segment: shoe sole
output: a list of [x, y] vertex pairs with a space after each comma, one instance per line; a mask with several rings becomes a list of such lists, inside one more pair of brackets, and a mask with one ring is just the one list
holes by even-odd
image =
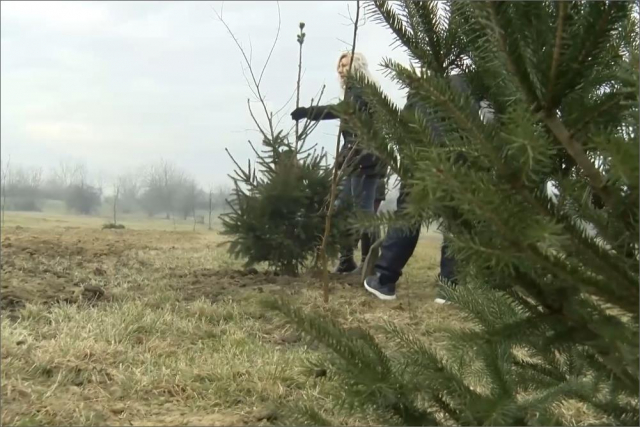
[[365, 289], [369, 292], [373, 294], [378, 298], [382, 300], [395, 300], [397, 296], [393, 295], [394, 296], [385, 295], [367, 285], [366, 281], [365, 280], [364, 285]]

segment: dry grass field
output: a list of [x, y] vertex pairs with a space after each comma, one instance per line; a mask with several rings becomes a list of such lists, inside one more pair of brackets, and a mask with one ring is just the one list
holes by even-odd
[[[286, 325], [278, 316], [261, 308], [258, 300], [271, 293], [285, 293], [310, 309], [324, 309], [345, 324], [361, 324], [376, 333], [386, 319], [424, 333], [443, 323], [459, 322], [455, 307], [433, 304], [440, 240], [438, 235], [425, 233], [400, 285], [398, 300], [384, 303], [365, 293], [357, 279], [334, 279], [329, 307], [323, 307], [319, 282], [310, 278], [277, 277], [267, 273], [247, 274], [239, 262], [229, 258], [224, 247], [218, 247], [223, 237], [203, 226], [192, 232], [192, 224], [158, 220], [126, 219], [126, 230], [102, 230], [103, 219], [55, 215], [9, 213], [2, 234], [2, 425], [263, 425], [281, 422], [278, 409], [290, 402], [309, 402], [347, 425], [368, 425], [373, 421], [365, 416], [334, 412], [330, 397], [340, 395], [341, 387], [328, 365], [324, 376], [317, 373], [321, 350]], [[580, 407], [575, 407], [566, 415], [570, 425], [580, 418]]]

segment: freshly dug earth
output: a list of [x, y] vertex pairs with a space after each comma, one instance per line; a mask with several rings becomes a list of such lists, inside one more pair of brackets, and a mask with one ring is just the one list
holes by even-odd
[[105, 287], [105, 276], [114, 269], [122, 257], [129, 256], [137, 250], [145, 250], [149, 247], [140, 240], [140, 232], [119, 233], [115, 232], [59, 228], [34, 231], [21, 227], [5, 229], [2, 234], [2, 291], [0, 305], [3, 311], [24, 307], [28, 303], [41, 304], [101, 300], [107, 295]]
[[[198, 251], [199, 243], [207, 247], [206, 236], [166, 231], [102, 230], [59, 228], [31, 230], [19, 227], [5, 230], [2, 236], [2, 290], [0, 306], [3, 312], [24, 307], [26, 303], [40, 304], [91, 302], [109, 300], [109, 279], [120, 268], [143, 270], [149, 273], [152, 268], [171, 282], [171, 287], [179, 291], [183, 300], [196, 300], [200, 298], [214, 300], [229, 293], [235, 293], [245, 288], [256, 288], [258, 292], [283, 286], [308, 285], [310, 281], [317, 283], [311, 276], [295, 277], [279, 276], [254, 269], [222, 268], [198, 268], [191, 270], [166, 270], [143, 260], [140, 254], [159, 251], [184, 255], [177, 253], [190, 248]], [[357, 277], [332, 275], [332, 281], [352, 285], [358, 282]]]

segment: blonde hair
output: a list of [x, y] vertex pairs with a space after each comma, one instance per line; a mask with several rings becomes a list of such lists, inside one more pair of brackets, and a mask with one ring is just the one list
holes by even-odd
[[[357, 72], [361, 72], [367, 77], [369, 81], [374, 82], [369, 70], [368, 62], [365, 56], [362, 53], [356, 52], [353, 55], [351, 70], [352, 73]], [[339, 70], [341, 62], [345, 58], [350, 58], [352, 52], [348, 51], [341, 54], [337, 63], [336, 70]], [[343, 78], [340, 78], [340, 82], [342, 87], [344, 88], [345, 82]]]

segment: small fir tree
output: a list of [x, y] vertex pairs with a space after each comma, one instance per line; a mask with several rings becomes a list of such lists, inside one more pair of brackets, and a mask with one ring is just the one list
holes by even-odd
[[[230, 211], [221, 216], [224, 235], [230, 236], [229, 249], [232, 255], [246, 260], [246, 266], [263, 263], [278, 273], [289, 275], [298, 275], [304, 266], [315, 260], [317, 265], [317, 252], [321, 243], [327, 209], [327, 199], [331, 189], [332, 170], [328, 165], [325, 152], [306, 147], [306, 140], [317, 124], [308, 121], [300, 128], [296, 122], [294, 141], [283, 131], [262, 132], [262, 150], [258, 151], [251, 145], [257, 158], [254, 166], [249, 161], [247, 168], [243, 168], [232, 158], [237, 168], [233, 176], [234, 188], [228, 203]], [[337, 253], [337, 246], [345, 232], [346, 221], [338, 222], [330, 237], [329, 255], [335, 257]], [[300, 32], [297, 37], [300, 50], [299, 61], [302, 62], [302, 46], [305, 40], [304, 23], [300, 23]], [[301, 67], [299, 62], [296, 102], [299, 106]], [[269, 128], [273, 129], [273, 117], [269, 116]]]
[[[638, 6], [632, 2], [443, 2], [440, 12], [436, 1], [373, 2], [372, 13], [393, 32], [420, 71], [388, 60], [384, 65], [394, 79], [407, 89], [418, 108], [399, 110], [378, 88], [359, 79], [376, 114], [375, 123], [356, 115], [350, 120], [367, 146], [385, 158], [409, 188], [409, 208], [402, 218], [386, 217], [385, 222], [399, 224], [440, 221], [451, 240], [461, 286], [446, 293], [469, 322], [465, 329], [444, 328], [448, 343], [436, 348], [411, 333], [389, 325], [397, 349], [387, 351], [366, 331], [348, 331], [332, 320], [310, 315], [280, 300], [268, 303], [334, 351], [334, 367], [346, 385], [343, 398], [355, 409], [374, 411], [382, 424], [425, 425], [556, 425], [564, 423], [557, 405], [569, 399], [580, 401], [609, 424], [638, 425], [638, 322], [639, 318], [638, 209], [639, 156], [638, 141]], [[457, 92], [450, 82], [452, 74], [463, 74], [470, 93]], [[486, 101], [494, 119], [485, 124], [474, 107], [481, 100]], [[322, 415], [307, 408], [299, 413], [318, 423]], [[435, 125], [441, 134], [434, 139]]]
[[245, 258], [247, 266], [259, 263], [265, 263], [279, 273], [295, 276], [305, 264], [314, 257], [321, 240], [326, 208], [326, 198], [330, 188], [331, 174], [324, 154], [313, 151], [306, 153], [295, 152], [296, 146], [279, 133], [275, 140], [263, 139], [264, 153], [257, 153], [257, 170], [249, 165], [245, 170], [237, 163], [236, 176], [232, 177], [235, 186], [229, 201], [230, 212], [222, 215], [223, 234], [231, 236], [230, 251], [235, 256]]

